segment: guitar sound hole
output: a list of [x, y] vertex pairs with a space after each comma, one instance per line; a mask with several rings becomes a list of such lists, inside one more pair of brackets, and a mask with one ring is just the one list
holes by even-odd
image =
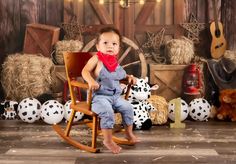
[[222, 47], [224, 44], [225, 43], [221, 43], [217, 45], [216, 44], [215, 49]]
[[217, 38], [220, 37], [221, 33], [219, 29], [217, 30], [215, 30], [215, 35]]

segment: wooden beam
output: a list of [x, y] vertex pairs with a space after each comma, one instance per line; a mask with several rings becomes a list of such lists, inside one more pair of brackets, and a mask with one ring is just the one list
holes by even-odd
[[135, 21], [135, 24], [145, 24], [148, 18], [154, 9], [156, 4], [156, 2], [149, 2], [147, 1], [142, 8], [137, 17]]
[[171, 0], [165, 0], [165, 24], [168, 25], [174, 24], [173, 23], [173, 19], [174, 15], [173, 14], [173, 1]]
[[128, 38], [132, 40], [134, 39], [134, 13], [133, 15], [134, 11], [134, 5], [129, 5], [131, 6], [127, 9], [123, 9], [124, 11], [124, 35]]
[[114, 24], [117, 29], [119, 29], [120, 33], [123, 33], [123, 26], [121, 16], [121, 11], [120, 6], [118, 2], [118, 0], [116, 0], [113, 6], [113, 11], [114, 17], [113, 15], [114, 20]]
[[[49, 0], [51, 1], [46, 1], [46, 4], [45, 5], [47, 6], [46, 11], [46, 20], [45, 24], [48, 24], [56, 26], [58, 25], [58, 22], [62, 22], [63, 13], [62, 10], [63, 12], [63, 3], [62, 1], [54, 0]], [[43, 1], [37, 1], [40, 2], [45, 2]], [[56, 13], [58, 14], [53, 14]]]
[[196, 16], [198, 21], [201, 22], [206, 22], [207, 19], [206, 18], [208, 17], [208, 13], [206, 9], [207, 9], [207, 1], [205, 0], [198, 0], [197, 3], [197, 16]]
[[174, 19], [175, 29], [175, 33], [174, 38], [177, 38], [183, 35], [183, 28], [181, 28], [179, 24], [184, 22], [185, 14], [184, 16], [185, 10], [184, 5], [185, 7], [185, 1], [183, 0], [174, 0]]
[[94, 9], [98, 16], [98, 17], [102, 24], [113, 24], [113, 22], [109, 14], [104, 6], [105, 5], [99, 5], [98, 1], [93, 0], [89, 0], [90, 3]]
[[72, 7], [73, 3], [70, 1], [64, 1], [64, 5], [63, 18], [63, 22], [66, 23], [71, 22], [71, 21], [73, 17], [74, 12]]

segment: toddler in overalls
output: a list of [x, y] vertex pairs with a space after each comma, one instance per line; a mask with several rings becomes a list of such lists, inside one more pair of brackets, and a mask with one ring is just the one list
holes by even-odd
[[118, 64], [117, 60], [117, 56], [120, 49], [121, 36], [118, 30], [111, 27], [108, 27], [101, 30], [99, 35], [97, 41], [96, 47], [98, 51], [97, 54], [92, 57], [85, 66], [82, 71], [82, 75], [84, 79], [88, 82], [89, 88], [93, 90], [92, 107], [92, 111], [96, 113], [100, 119], [100, 125], [104, 138], [103, 144], [111, 151], [114, 153], [118, 153], [121, 151], [121, 147], [116, 144], [112, 139], [112, 129], [115, 123], [114, 111], [121, 113], [124, 127], [126, 132], [126, 138], [130, 141], [134, 143], [139, 142], [138, 138], [133, 134], [133, 109], [131, 104], [120, 96], [122, 91], [120, 86], [119, 81], [125, 78], [129, 78], [127, 79], [134, 84], [136, 83], [136, 79], [131, 75], [127, 75], [124, 69]]

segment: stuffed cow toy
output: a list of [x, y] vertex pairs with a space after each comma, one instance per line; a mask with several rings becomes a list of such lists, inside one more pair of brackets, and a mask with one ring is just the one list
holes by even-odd
[[147, 130], [151, 128], [152, 124], [152, 123], [149, 112], [151, 111], [155, 111], [156, 110], [147, 100], [149, 97], [150, 99], [151, 91], [151, 90], [155, 90], [158, 89], [158, 85], [155, 85], [151, 87], [150, 86], [148, 83], [148, 77], [144, 78], [146, 79], [137, 79], [137, 83], [131, 87], [128, 99], [128, 101], [132, 104], [134, 112], [134, 121], [133, 125], [134, 129], [136, 129]]
[[6, 101], [2, 102], [1, 101], [0, 108], [0, 118], [3, 119], [10, 119], [8, 120], [16, 119], [17, 117], [17, 111], [18, 103], [15, 101], [4, 100]]

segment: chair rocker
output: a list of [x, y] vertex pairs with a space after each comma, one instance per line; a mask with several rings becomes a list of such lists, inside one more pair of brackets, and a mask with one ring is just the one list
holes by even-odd
[[[63, 129], [58, 125], [57, 124], [53, 125], [53, 129], [66, 141], [70, 144], [82, 150], [95, 153], [100, 151], [97, 147], [97, 137], [101, 134], [101, 130], [99, 128], [99, 119], [96, 113], [92, 112], [91, 110], [91, 106], [92, 92], [89, 88], [88, 84], [84, 82], [78, 81], [77, 78], [82, 77], [81, 73], [83, 68], [87, 62], [92, 56], [93, 53], [85, 52], [67, 52], [65, 53], [64, 54], [64, 58], [66, 74], [68, 82], [69, 89], [71, 100], [71, 104], [70, 108], [72, 109], [71, 114], [69, 121], [68, 121], [65, 129]], [[90, 128], [92, 129], [91, 144], [85, 144], [80, 141], [76, 140], [70, 136], [70, 131], [71, 133], [72, 126], [76, 125], [78, 126], [82, 124], [85, 124]], [[75, 94], [76, 89], [74, 88], [82, 88], [87, 90], [87, 101], [76, 101], [76, 92]], [[73, 122], [76, 112], [81, 112], [88, 116], [92, 118], [91, 120], [89, 119], [84, 120], [78, 123], [73, 123]], [[133, 145], [133, 143], [124, 138], [120, 138], [113, 135], [113, 141], [119, 144], [132, 145]], [[128, 85], [128, 88], [125, 97], [127, 100], [129, 92], [130, 86], [131, 85]]]

